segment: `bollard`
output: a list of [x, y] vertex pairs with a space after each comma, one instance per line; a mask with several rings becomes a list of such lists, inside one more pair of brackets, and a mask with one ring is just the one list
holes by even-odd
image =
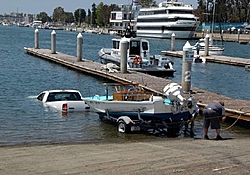
[[174, 44], [175, 46], [175, 35], [174, 32], [171, 36], [171, 51], [175, 51]]
[[183, 55], [182, 76], [182, 84], [183, 92], [185, 93], [189, 93], [191, 89], [191, 66], [193, 61], [194, 55], [194, 50], [193, 52], [192, 47], [188, 41], [187, 41], [183, 48]]
[[77, 36], [77, 61], [81, 61], [82, 59], [82, 51], [83, 37], [80, 32]]
[[35, 37], [35, 46], [34, 47], [35, 49], [39, 49], [39, 30], [37, 29], [35, 29], [35, 35], [34, 33]]
[[56, 33], [54, 29], [51, 33], [51, 53], [54, 54], [56, 53]]
[[209, 54], [209, 35], [207, 34], [205, 38], [205, 56], [208, 56]]
[[240, 29], [238, 29], [238, 40], [237, 40], [239, 44], [240, 40], [239, 42], [240, 38]]
[[125, 40], [123, 40], [119, 43], [121, 43], [120, 51], [121, 55], [120, 53], [121, 58], [120, 69], [121, 73], [126, 73], [127, 71], [127, 46], [128, 42]]

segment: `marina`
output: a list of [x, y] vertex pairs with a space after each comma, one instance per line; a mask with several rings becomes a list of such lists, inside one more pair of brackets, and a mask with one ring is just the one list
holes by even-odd
[[[125, 139], [134, 140], [142, 140], [150, 136], [142, 134], [123, 135], [117, 135], [116, 127], [99, 121], [98, 115], [92, 112], [82, 113], [69, 113], [65, 118], [58, 112], [44, 108], [36, 98], [41, 91], [48, 89], [78, 89], [84, 98], [96, 94], [105, 95], [103, 83], [107, 83], [107, 78], [103, 78], [92, 74], [86, 74], [73, 68], [62, 66], [55, 62], [33, 56], [24, 52], [24, 46], [30, 49], [34, 47], [34, 28], [23, 28], [11, 26], [3, 27], [0, 26], [1, 39], [5, 41], [1, 43], [1, 50], [2, 60], [1, 69], [2, 85], [1, 98], [0, 102], [2, 111], [0, 115], [0, 145], [11, 145], [57, 143], [77, 143], [87, 141], [121, 140]], [[250, 101], [248, 94], [249, 72], [238, 66], [229, 66], [224, 64], [208, 63], [206, 64], [192, 64], [192, 86], [197, 87], [202, 91], [210, 92], [234, 99], [239, 102], [238, 106], [245, 106], [241, 101]], [[57, 31], [56, 46], [57, 54], [52, 54], [50, 49], [51, 31], [42, 29], [38, 31], [40, 35], [39, 40], [40, 53], [44, 49], [48, 51], [47, 54], [53, 57], [57, 57], [60, 53], [64, 53], [65, 57], [69, 58], [77, 64], [76, 57], [76, 38], [79, 33], [64, 31]], [[109, 47], [110, 43], [105, 41], [110, 41], [114, 36], [83, 33], [84, 42], [83, 49], [83, 58], [88, 61], [79, 63], [89, 66], [93, 66], [94, 69], [100, 70], [100, 61], [98, 55], [98, 51], [103, 47]], [[149, 87], [160, 86], [159, 91], [170, 82], [180, 82], [181, 78], [181, 71], [182, 59], [175, 57], [169, 57], [174, 63], [176, 71], [173, 77], [161, 78], [162, 82], [154, 81], [155, 77], [144, 74], [124, 74], [125, 79], [140, 80], [139, 84], [150, 85]], [[239, 56], [243, 58], [247, 58], [248, 52], [248, 45], [243, 45], [233, 42], [225, 42], [225, 54], [231, 55], [235, 57]], [[152, 54], [159, 54], [163, 50], [167, 50], [171, 47], [169, 40], [164, 40], [148, 39], [150, 43]], [[222, 136], [227, 137], [239, 137], [238, 133], [247, 133], [248, 131], [234, 125], [223, 132]], [[202, 137], [202, 124], [198, 119], [195, 123], [195, 131], [197, 139]], [[176, 40], [176, 50], [181, 50], [186, 41]], [[212, 95], [205, 103], [215, 100]], [[109, 74], [109, 72], [102, 70], [102, 74]], [[225, 123], [223, 129], [227, 128], [229, 123]], [[110, 73], [110, 78], [117, 73]], [[179, 137], [183, 138], [182, 130]], [[93, 62], [99, 66], [92, 65]], [[114, 76], [114, 79], [121, 81]], [[226, 109], [228, 106], [225, 101]], [[21, 31], [22, 35], [18, 35]]]
[[[195, 61], [192, 49], [187, 51], [188, 42], [194, 45], [197, 38], [185, 40], [176, 40], [175, 49], [169, 39], [160, 39], [152, 38], [133, 40], [140, 44], [140, 52], [132, 52], [133, 42], [123, 43], [113, 50], [118, 60], [118, 66], [112, 63], [104, 63], [99, 51], [104, 50], [101, 54], [112, 55], [108, 51], [109, 41], [113, 40], [113, 44], [122, 41], [116, 36], [103, 35], [95, 29], [85, 33], [81, 30], [55, 31], [46, 30], [38, 25], [36, 30], [24, 27], [0, 26], [0, 48], [1, 57], [0, 74], [1, 80], [0, 103], [1, 108], [0, 119], [0, 145], [1, 163], [0, 174], [10, 175], [21, 174], [31, 175], [36, 174], [85, 174], [116, 175], [120, 173], [127, 174], [149, 175], [156, 174], [202, 174], [206, 175], [215, 174], [249, 174], [250, 160], [249, 148], [250, 140], [250, 105], [249, 86], [250, 82], [249, 41], [238, 34], [229, 36], [233, 42], [224, 42], [222, 55], [200, 55], [198, 62]], [[221, 101], [225, 104], [227, 120], [221, 123], [221, 140], [217, 139], [219, 134], [214, 129], [210, 128], [208, 134], [204, 138], [203, 125], [203, 115], [198, 115], [194, 122], [194, 128], [189, 129], [183, 128], [197, 104], [201, 111], [208, 103]], [[159, 62], [158, 67], [174, 67], [174, 74], [161, 76], [162, 70], [150, 71], [143, 68], [143, 64], [152, 66]], [[176, 20], [180, 23], [193, 23], [184, 16], [172, 17], [170, 21]], [[123, 14], [127, 21], [134, 15], [130, 8], [127, 15]], [[160, 35], [166, 33], [171, 27], [162, 26]], [[166, 11], [170, 14], [177, 11], [170, 8]], [[168, 0], [168, 2], [178, 2], [178, 0]], [[187, 26], [181, 26], [189, 32]], [[126, 69], [125, 61], [129, 62]], [[138, 0], [132, 2], [138, 5]], [[158, 72], [154, 76], [151, 72]]]
[[[89, 73], [97, 76], [101, 76], [116, 82], [125, 83], [130, 83], [135, 82], [140, 84], [144, 89], [157, 94], [162, 94], [162, 90], [165, 86], [167, 84], [171, 83], [171, 81], [157, 77], [137, 72], [132, 71], [124, 74], [119, 72], [109, 73], [100, 70], [101, 63], [89, 61], [90, 60], [84, 60], [77, 62], [77, 57], [67, 55], [62, 53], [51, 54], [51, 50], [46, 49], [42, 49], [24, 48], [25, 52], [32, 55], [49, 60], [74, 69], [79, 70], [85, 73]], [[242, 124], [240, 121], [241, 126], [249, 128], [250, 116], [250, 101], [246, 101], [242, 100], [234, 99], [214, 93], [206, 91], [193, 87], [192, 88], [192, 96], [198, 100], [198, 104], [202, 107], [211, 102], [211, 99], [219, 101], [221, 100], [225, 102], [227, 115], [230, 119], [227, 121], [242, 120]]]

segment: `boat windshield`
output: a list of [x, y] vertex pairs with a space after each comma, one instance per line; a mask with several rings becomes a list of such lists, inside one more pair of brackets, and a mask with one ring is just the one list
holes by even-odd
[[114, 40], [113, 41], [113, 49], [119, 49], [119, 43], [121, 42]]
[[140, 55], [140, 41], [131, 41], [130, 44], [130, 54], [133, 55]]

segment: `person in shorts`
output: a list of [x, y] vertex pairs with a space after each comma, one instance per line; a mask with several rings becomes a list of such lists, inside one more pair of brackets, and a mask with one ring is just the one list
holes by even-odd
[[215, 129], [217, 135], [216, 140], [223, 140], [223, 139], [220, 135], [220, 130], [221, 126], [220, 123], [225, 121], [226, 118], [225, 113], [224, 102], [221, 102], [217, 103], [211, 103], [204, 107], [203, 112], [204, 124], [203, 122], [204, 135], [204, 139], [209, 140], [208, 133], [208, 129], [211, 125], [211, 129]]
[[185, 123], [185, 131], [189, 130], [188, 129], [188, 126], [190, 122], [190, 134], [193, 135], [194, 133], [193, 129], [194, 127], [194, 122], [199, 113], [199, 108], [197, 104], [192, 114], [189, 115], [191, 116], [189, 116], [187, 121]]

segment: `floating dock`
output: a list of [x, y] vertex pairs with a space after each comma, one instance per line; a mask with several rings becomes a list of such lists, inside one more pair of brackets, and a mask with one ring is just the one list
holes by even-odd
[[[215, 63], [224, 64], [236, 66], [245, 67], [249, 65], [250, 65], [250, 59], [239, 58], [226, 56], [218, 55], [213, 55], [205, 56], [201, 55], [201, 57], [205, 58], [207, 63], [208, 62]], [[161, 53], [164, 55], [176, 57], [181, 58], [183, 58], [183, 51], [162, 51]]]
[[[163, 78], [153, 76], [146, 74], [133, 71], [128, 71], [127, 73], [115, 72], [110, 72], [106, 70], [103, 70], [103, 64], [91, 60], [83, 59], [81, 61], [77, 61], [77, 57], [57, 52], [54, 54], [51, 53], [51, 50], [47, 49], [40, 49], [28, 48], [24, 47], [24, 51], [28, 54], [56, 63], [81, 72], [96, 76], [105, 78], [116, 82], [123, 83], [129, 83], [133, 82], [138, 83], [146, 90], [156, 94], [163, 95], [162, 92], [163, 88], [168, 84], [173, 82]], [[234, 123], [240, 126], [245, 128], [250, 129], [250, 101], [235, 99], [224, 96], [219, 94], [206, 91], [191, 86], [192, 96], [198, 100], [198, 104], [201, 109], [207, 104], [213, 102], [224, 101], [226, 110], [227, 118], [227, 122]], [[241, 65], [242, 63], [235, 62], [235, 66], [237, 64]], [[225, 62], [220, 63], [226, 63]]]

